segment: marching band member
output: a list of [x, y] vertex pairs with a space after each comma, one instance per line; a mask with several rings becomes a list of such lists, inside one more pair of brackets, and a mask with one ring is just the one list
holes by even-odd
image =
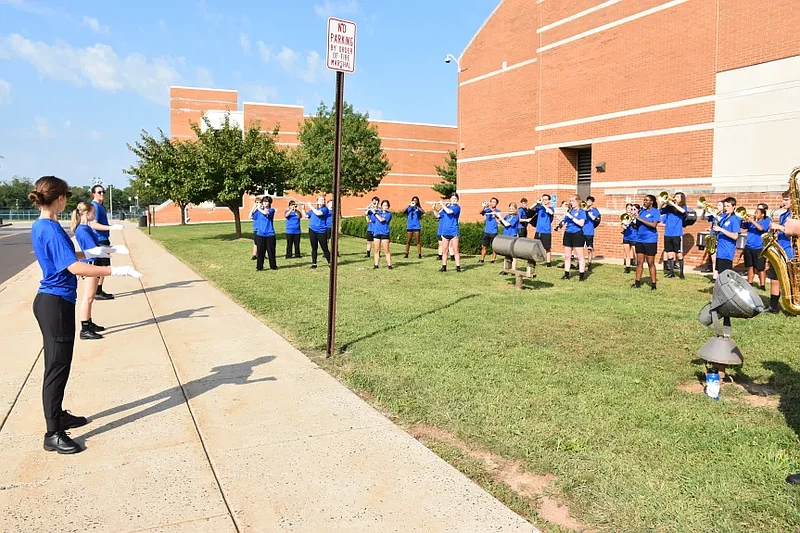
[[420, 238], [421, 228], [421, 217], [425, 212], [421, 205], [420, 200], [418, 196], [413, 196], [411, 202], [404, 212], [407, 216], [407, 239], [404, 258], [408, 258], [412, 237], [416, 237], [416, 242], [418, 253], [418, 258], [422, 259], [422, 247]]
[[518, 237], [527, 238], [528, 236], [527, 232], [528, 224], [536, 224], [536, 210], [528, 208], [528, 199], [524, 197], [520, 199], [520, 205], [518, 209], [519, 223]]
[[[327, 201], [327, 205], [329, 212], [326, 218], [326, 242], [328, 243], [329, 249], [332, 253], [332, 237], [334, 217], [334, 203], [333, 199]], [[337, 251], [337, 257], [340, 257], [340, 253], [341, 252]]]
[[[520, 224], [520, 217], [516, 202], [511, 202], [509, 205], [509, 210], [502, 218], [499, 213], [494, 213], [494, 216], [500, 221], [504, 228], [503, 231], [503, 235], [506, 236], [517, 237], [519, 232]], [[516, 258], [512, 258], [511, 269], [516, 270], [517, 261]], [[507, 273], [501, 270], [501, 274], [505, 274]]]
[[459, 220], [460, 214], [459, 197], [457, 193], [453, 193], [449, 202], [439, 201], [441, 209], [437, 211], [434, 205], [434, 215], [438, 218], [444, 219], [442, 226], [442, 245], [441, 249], [442, 255], [442, 264], [440, 272], [447, 272], [447, 251], [452, 251], [455, 260], [457, 272], [461, 272], [459, 245]]
[[760, 256], [763, 249], [763, 243], [762, 236], [770, 227], [770, 221], [767, 217], [766, 210], [759, 207], [754, 212], [753, 216], [750, 220], [742, 222], [741, 227], [747, 231], [747, 238], [744, 253], [744, 259], [745, 265], [748, 270], [747, 275], [748, 283], [752, 284], [756, 273], [758, 274], [761, 290], [765, 290], [766, 280], [766, 258]]
[[373, 196], [370, 204], [366, 210], [365, 217], [368, 222], [367, 232], [366, 237], [366, 251], [365, 258], [369, 258], [370, 256], [373, 240], [374, 242], [374, 225], [372, 221], [371, 212], [374, 212], [377, 208], [379, 204], [380, 200], [377, 196]]
[[600, 214], [598, 209], [594, 207], [595, 198], [592, 196], [588, 196], [586, 200], [586, 205], [587, 221], [582, 228], [585, 238], [585, 246], [588, 252], [588, 268], [592, 268], [593, 254], [594, 249], [593, 246], [596, 225], [599, 225], [600, 219]]
[[534, 238], [540, 240], [546, 252], [546, 262], [547, 268], [551, 266], [552, 225], [553, 218], [555, 214], [554, 209], [550, 206], [552, 197], [548, 194], [543, 194], [539, 202], [535, 205], [536, 215], [535, 233]]
[[371, 216], [373, 220], [374, 242], [374, 269], [378, 269], [380, 260], [380, 252], [382, 248], [386, 257], [388, 269], [393, 269], [391, 255], [389, 248], [390, 242], [390, 221], [393, 214], [389, 211], [391, 203], [387, 200], [383, 200], [379, 209], [372, 212]]
[[736, 200], [732, 197], [728, 197], [723, 200], [723, 214], [715, 224], [713, 230], [717, 232], [717, 250], [715, 267], [717, 274], [725, 271], [733, 269], [733, 261], [736, 249], [736, 244], [741, 228], [741, 219], [733, 213], [736, 205]]
[[[713, 232], [716, 234], [714, 228], [719, 218], [722, 214], [724, 209], [724, 203], [720, 200], [717, 205], [717, 214], [710, 213], [706, 213], [706, 218], [710, 223], [710, 227], [709, 232]], [[716, 265], [717, 254], [716, 250], [714, 254], [710, 254], [710, 259], [712, 267], [712, 278], [715, 282], [719, 274], [718, 273]]]
[[272, 202], [272, 198], [266, 195], [261, 201], [256, 204], [251, 212], [251, 217], [254, 221], [254, 228], [256, 228], [257, 240], [257, 250], [256, 271], [262, 271], [264, 266], [264, 260], [266, 254], [268, 257], [270, 270], [277, 270], [276, 257], [276, 240], [273, 222], [275, 211], [271, 206]]
[[666, 255], [666, 278], [675, 278], [675, 262], [677, 257], [679, 264], [679, 279], [685, 279], [684, 272], [684, 263], [682, 251], [682, 241], [684, 230], [684, 222], [686, 218], [687, 211], [687, 207], [685, 194], [681, 192], [676, 192], [671, 201], [664, 202], [660, 210], [662, 217], [662, 222], [665, 226], [664, 233], [664, 251]]
[[637, 209], [635, 209], [634, 204], [628, 203], [626, 206], [626, 212], [631, 218], [631, 222], [626, 226], [623, 225], [622, 237], [623, 253], [623, 260], [624, 272], [628, 275], [630, 272], [630, 268], [633, 264], [633, 258], [635, 251], [636, 236], [637, 230], [636, 226], [632, 223], [636, 216]]
[[[80, 202], [72, 213], [71, 222], [71, 229], [82, 252], [100, 246], [100, 242], [95, 233], [89, 225], [95, 216], [95, 209], [92, 203]], [[84, 283], [84, 289], [78, 311], [81, 322], [81, 329], [80, 336], [81, 340], [100, 339], [104, 337], [98, 333], [106, 329], [94, 323], [92, 319], [92, 309], [99, 278], [82, 276]], [[94, 265], [95, 259], [84, 259], [80, 262]]]
[[586, 211], [580, 208], [581, 201], [579, 195], [573, 195], [570, 200], [564, 219], [561, 221], [566, 223], [566, 229], [563, 237], [564, 255], [564, 268], [565, 272], [561, 279], [568, 280], [570, 276], [571, 259], [573, 251], [578, 258], [579, 266], [579, 280], [584, 282], [585, 263], [584, 254], [585, 236], [582, 230], [583, 226], [587, 223]]
[[[785, 210], [779, 216], [777, 222], [771, 222], [770, 229], [778, 232], [777, 242], [784, 250], [788, 259], [794, 259], [796, 251], [793, 248], [790, 236], [797, 236], [800, 231], [800, 221], [793, 220], [791, 209], [792, 202], [789, 190], [782, 193], [782, 208]], [[780, 312], [779, 302], [780, 300], [780, 286], [774, 266], [770, 265], [769, 273], [769, 277], [771, 281], [771, 288], [770, 305], [767, 311], [771, 313], [776, 313]]]
[[[496, 197], [492, 197], [489, 202], [483, 202], [480, 214], [485, 216], [485, 221], [484, 232], [482, 237], [481, 256], [477, 263], [484, 263], [485, 258], [487, 251], [487, 247], [491, 245], [498, 232], [498, 228], [496, 214], [501, 213], [497, 206], [499, 201]], [[494, 263], [497, 256], [493, 249], [491, 262]]]
[[292, 249], [294, 249], [294, 258], [301, 258], [300, 250], [301, 230], [301, 219], [304, 213], [299, 208], [295, 200], [290, 200], [287, 208], [284, 213], [286, 221], [286, 248], [285, 259], [292, 259]]
[[307, 209], [306, 215], [310, 220], [309, 234], [312, 250], [312, 263], [311, 268], [316, 270], [317, 266], [318, 248], [321, 247], [324, 256], [329, 265], [331, 260], [329, 249], [327, 244], [325, 223], [326, 219], [331, 212], [326, 205], [325, 196], [319, 196], [315, 205], [308, 203], [304, 204]]
[[651, 282], [651, 290], [656, 290], [656, 279], [655, 256], [657, 252], [658, 226], [660, 222], [660, 213], [655, 207], [656, 199], [654, 195], [647, 195], [643, 201], [643, 209], [638, 212], [635, 221], [637, 229], [636, 256], [637, 254], [636, 276], [635, 281], [631, 288], [637, 289], [641, 287], [641, 280], [643, 272], [644, 262], [647, 261]]

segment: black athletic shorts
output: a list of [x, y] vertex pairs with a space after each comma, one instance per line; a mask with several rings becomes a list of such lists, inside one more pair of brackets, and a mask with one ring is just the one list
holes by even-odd
[[389, 235], [387, 234], [378, 234], [374, 235], [374, 240], [389, 240]]
[[755, 249], [746, 247], [743, 252], [744, 256], [744, 263], [747, 268], [753, 268], [760, 273], [766, 269], [766, 258], [760, 256], [762, 249]]
[[655, 256], [657, 253], [657, 243], [646, 243], [638, 242], [634, 244], [636, 249], [636, 254], [642, 254], [646, 256]]
[[721, 273], [727, 270], [733, 270], [733, 261], [728, 259], [723, 259], [717, 258], [715, 262], [715, 268], [718, 273]]
[[520, 224], [518, 231], [518, 237], [525, 238], [527, 238], [527, 224], [525, 225]]
[[563, 246], [567, 247], [576, 248], [581, 248], [585, 245], [586, 239], [585, 235], [580, 231], [573, 233], [564, 233], [563, 240]]
[[491, 246], [493, 239], [498, 235], [496, 234], [492, 234], [483, 232], [482, 240], [481, 242], [482, 246], [487, 247]]
[[773, 265], [770, 263], [769, 269], [767, 275], [768, 278], [772, 280], [778, 280], [777, 274]]
[[594, 234], [590, 236], [585, 236], [585, 246], [589, 249], [593, 249]]
[[367, 241], [372, 242], [374, 239], [374, 235], [372, 231], [367, 231], [366, 235], [366, 239]]
[[442, 240], [451, 240], [458, 237], [458, 235], [442, 235]]
[[[97, 266], [106, 267], [111, 266], [111, 258], [95, 258], [93, 264]], [[101, 246], [110, 246], [110, 240], [100, 240], [98, 241]]]
[[552, 234], [548, 233], [544, 233], [536, 232], [534, 238], [540, 240], [545, 250], [549, 252], [551, 250], [552, 238]]
[[675, 236], [670, 237], [664, 236], [664, 251], [668, 253], [682, 253], [681, 241], [681, 237]]
[[636, 242], [635, 241], [623, 239], [622, 244], [624, 245], [628, 245], [635, 246]]

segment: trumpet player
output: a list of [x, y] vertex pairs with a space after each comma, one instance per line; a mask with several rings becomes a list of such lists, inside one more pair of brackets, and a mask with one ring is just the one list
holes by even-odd
[[729, 196], [723, 200], [723, 213], [712, 229], [717, 232], [717, 245], [715, 267], [717, 275], [727, 270], [733, 270], [733, 261], [736, 249], [736, 244], [741, 228], [741, 219], [733, 213], [737, 202], [735, 198]]
[[623, 259], [624, 273], [630, 274], [630, 267], [633, 266], [633, 260], [635, 249], [637, 229], [633, 222], [635, 220], [639, 207], [629, 202], [626, 206], [626, 211], [627, 219], [623, 214], [622, 221], [622, 225], [623, 229], [622, 233]]
[[389, 200], [383, 200], [380, 205], [380, 209], [372, 212], [371, 217], [373, 221], [374, 235], [374, 269], [378, 269], [380, 261], [380, 253], [382, 248], [386, 257], [388, 269], [392, 270], [392, 260], [389, 248], [390, 242], [390, 223], [392, 216]]
[[665, 192], [658, 196], [661, 206], [660, 211], [665, 229], [663, 241], [666, 264], [665, 269], [667, 278], [675, 278], [675, 266], [676, 258], [679, 263], [679, 278], [684, 280], [684, 263], [682, 251], [682, 242], [687, 211], [686, 196], [681, 192], [676, 192], [671, 199]]
[[272, 198], [266, 195], [261, 201], [257, 202], [251, 211], [251, 218], [254, 222], [254, 228], [256, 232], [257, 257], [256, 264], [256, 270], [261, 272], [264, 268], [264, 260], [266, 254], [268, 256], [269, 266], [270, 270], [277, 270], [276, 257], [276, 238], [273, 224], [275, 211], [271, 206], [272, 202]]
[[566, 226], [563, 238], [564, 254], [564, 274], [561, 279], [568, 280], [570, 276], [571, 262], [573, 251], [578, 258], [579, 268], [579, 280], [584, 282], [585, 270], [585, 263], [584, 254], [585, 236], [582, 230], [583, 226], [588, 223], [587, 218], [586, 211], [581, 208], [581, 201], [579, 195], [573, 195], [570, 200], [563, 220], [562, 221]]
[[588, 196], [586, 200], [586, 207], [587, 221], [582, 228], [585, 238], [585, 246], [588, 256], [588, 268], [591, 269], [593, 257], [593, 245], [595, 233], [595, 228], [599, 225], [601, 216], [598, 209], [594, 207], [595, 198], [592, 196]]
[[636, 253], [637, 259], [635, 283], [631, 287], [637, 289], [641, 288], [641, 280], [645, 261], [647, 262], [651, 283], [651, 290], [656, 290], [656, 277], [655, 256], [657, 252], [658, 228], [660, 221], [660, 213], [655, 207], [656, 199], [654, 195], [647, 195], [643, 200], [642, 209], [638, 211], [634, 222], [637, 228]]
[[[489, 247], [498, 233], [498, 218], [496, 215], [500, 213], [500, 209], [497, 208], [499, 201], [496, 197], [492, 197], [489, 202], [483, 201], [482, 208], [479, 214], [485, 217], [485, 222], [484, 231], [481, 244], [481, 254], [478, 263], [484, 263], [485, 257], [487, 253], [487, 247]], [[494, 263], [496, 259], [496, 254], [493, 249], [492, 254], [491, 262]]]
[[[520, 199], [518, 211], [519, 221], [519, 225], [518, 236], [520, 237], [527, 238], [528, 234], [527, 229], [529, 224], [535, 225], [537, 218], [537, 213], [535, 208], [528, 208], [528, 199], [524, 197]], [[541, 202], [541, 197], [537, 202], [537, 207]]]
[[448, 251], [452, 251], [455, 260], [457, 273], [461, 271], [459, 245], [459, 220], [460, 214], [459, 197], [457, 193], [453, 193], [449, 202], [439, 201], [441, 209], [436, 210], [434, 205], [434, 215], [438, 218], [443, 219], [441, 230], [442, 233], [441, 248], [442, 265], [439, 272], [447, 272]]
[[[520, 221], [519, 211], [516, 202], [511, 202], [509, 205], [509, 210], [502, 218], [499, 213], [494, 213], [494, 215], [503, 227], [503, 235], [506, 236], [517, 237], [519, 232]], [[512, 270], [516, 270], [516, 265], [517, 263], [516, 258], [512, 258], [512, 264], [511, 266]], [[501, 274], [505, 274], [505, 272], [501, 270]]]
[[[800, 235], [800, 220], [793, 219], [791, 210], [792, 202], [790, 191], [786, 190], [782, 195], [781, 206], [784, 211], [777, 216], [778, 220], [770, 223], [770, 230], [777, 232], [777, 243], [784, 251], [788, 259], [792, 260], [797, 252], [793, 247], [791, 238], [796, 237]], [[771, 279], [770, 296], [770, 305], [767, 311], [771, 313], [778, 313], [780, 309], [779, 305], [781, 293], [777, 273], [773, 265], [770, 266], [768, 277]]]
[[551, 196], [544, 193], [535, 207], [536, 213], [535, 233], [534, 238], [540, 240], [546, 252], [546, 262], [547, 268], [551, 266], [552, 229], [552, 224], [555, 212], [551, 205]]
[[420, 237], [421, 229], [421, 217], [425, 212], [420, 203], [419, 196], [413, 196], [409, 205], [404, 212], [407, 217], [407, 237], [404, 258], [408, 258], [412, 237], [416, 237], [416, 242], [418, 253], [418, 258], [422, 259], [422, 249]]
[[[286, 249], [285, 258], [290, 259], [293, 257], [298, 258], [302, 257], [300, 251], [301, 227], [302, 212], [297, 204], [296, 200], [290, 200], [287, 208], [284, 212], [284, 216], [286, 221], [286, 227], [285, 231], [286, 237]], [[292, 254], [292, 249], [294, 249], [294, 257]]]
[[315, 204], [308, 203], [304, 204], [307, 209], [306, 215], [309, 219], [310, 224], [309, 231], [309, 235], [312, 251], [312, 262], [311, 269], [317, 269], [318, 248], [322, 248], [323, 254], [329, 265], [331, 259], [326, 237], [326, 220], [330, 213], [330, 211], [326, 205], [326, 201], [325, 196], [320, 196]]
[[369, 258], [370, 256], [374, 238], [374, 224], [372, 221], [371, 213], [377, 209], [380, 201], [379, 197], [375, 196], [372, 197], [370, 205], [364, 209], [366, 219], [368, 224], [366, 236], [366, 247], [365, 258]]
[[748, 270], [747, 275], [748, 283], [752, 284], [756, 274], [758, 274], [761, 290], [765, 290], [766, 280], [766, 258], [761, 256], [763, 245], [762, 235], [770, 229], [770, 221], [766, 216], [766, 210], [759, 207], [755, 209], [753, 216], [742, 221], [741, 227], [747, 231], [747, 238], [744, 253], [744, 259], [745, 265]]
[[[724, 202], [719, 200], [716, 211], [708, 209], [704, 209], [707, 220], [710, 222], [709, 235], [713, 235], [715, 239], [718, 238], [714, 229], [715, 226], [724, 209]], [[708, 254], [711, 264], [712, 278], [715, 282], [718, 276], [717, 272], [716, 265], [717, 254], [716, 249], [711, 254], [707, 245], [704, 257]]]

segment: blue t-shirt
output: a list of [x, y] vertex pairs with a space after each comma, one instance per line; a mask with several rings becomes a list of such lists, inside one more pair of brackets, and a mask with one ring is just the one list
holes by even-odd
[[[762, 237], [765, 232], [769, 230], [770, 222], [770, 218], [766, 217], [759, 221], [753, 220], [749, 222], [742, 222], [741, 227], [747, 230], [746, 248], [755, 249], [763, 249], [763, 242]], [[753, 223], [754, 222], [758, 223], [763, 229], [759, 230]]]
[[298, 211], [286, 210], [285, 212], [286, 224], [286, 228], [285, 232], [292, 235], [301, 233], [301, 224], [300, 226], [301, 216]]
[[325, 227], [326, 225], [326, 230], [328, 229], [332, 229], [332, 227], [334, 215], [333, 211], [329, 209], [329, 212], [326, 218]]
[[[566, 228], [565, 232], [570, 234], [577, 233], [582, 231], [582, 227], [573, 221], [571, 218], [567, 217], [566, 220]], [[569, 212], [574, 218], [585, 221], [584, 226], [591, 223], [587, 219], [586, 211], [581, 209], [574, 209]]]
[[504, 225], [503, 234], [505, 236], [510, 236], [514, 237], [518, 236], [519, 224], [520, 217], [517, 215], [513, 215], [509, 214], [504, 217], [504, 220], [510, 224], [508, 227]]
[[[638, 223], [637, 236], [636, 242], [647, 243], [658, 243], [658, 232], [657, 228], [652, 228], [642, 223]], [[648, 222], [653, 223], [660, 222], [660, 215], [659, 210], [652, 206], [650, 209], [640, 209], [639, 216]]]
[[718, 239], [716, 255], [718, 259], [722, 259], [733, 260], [735, 254], [737, 238], [741, 229], [741, 220], [737, 215], [729, 214], [723, 216], [718, 225], [725, 230], [731, 232], [736, 233], [737, 237], [733, 239], [721, 232], [717, 233]]
[[[779, 245], [783, 248], [787, 255], [788, 259], [794, 259], [794, 251], [791, 242], [790, 238], [783, 232], [778, 232], [778, 236], [777, 241]], [[786, 221], [791, 217], [791, 212], [787, 210], [787, 211], [781, 214], [779, 218], [779, 224], [785, 225]]]
[[599, 216], [599, 209], [592, 207], [587, 210], [586, 222], [582, 228], [582, 230], [585, 236], [595, 236], [595, 227], [593, 222], [591, 218], [589, 218], [589, 214], [592, 214], [595, 218]]
[[366, 213], [366, 214], [368, 221], [367, 231], [374, 234], [374, 219], [373, 215], [375, 211], [374, 208], [370, 208]]
[[665, 226], [664, 235], [666, 237], [682, 237], [684, 232], [683, 227], [683, 223], [686, 217], [686, 213], [682, 214], [670, 206], [661, 207], [662, 222]]
[[440, 215], [437, 230], [437, 236], [442, 236], [443, 234], [443, 229], [445, 224], [445, 220], [443, 216]]
[[[374, 235], [389, 235], [390, 231], [390, 221], [392, 217], [392, 213], [387, 211], [388, 212], [379, 212], [371, 215], [373, 222], [373, 228]], [[378, 219], [378, 215], [385, 220], [382, 222]]]
[[[94, 231], [89, 225], [81, 224], [76, 227], [74, 234], [81, 251], [83, 251], [100, 246], [100, 244]], [[90, 263], [94, 263], [94, 259], [84, 259], [80, 262]]]
[[627, 227], [627, 228], [623, 230], [623, 240], [631, 242], [637, 242], [638, 235], [637, 234], [637, 228], [632, 224]]
[[310, 230], [316, 233], [326, 234], [326, 219], [330, 213], [330, 211], [327, 206], [323, 206], [317, 209], [317, 210], [321, 212], [321, 215], [317, 215], [313, 210], [308, 211], [308, 216], [310, 223]]
[[405, 211], [407, 218], [407, 231], [417, 231], [421, 230], [421, 212], [418, 207], [414, 207], [408, 206]]
[[263, 237], [271, 237], [275, 236], [273, 221], [275, 212], [275, 209], [269, 208], [266, 215], [258, 209], [253, 213], [252, 217], [254, 221], [254, 229], [257, 235]]
[[538, 216], [536, 224], [536, 232], [544, 234], [550, 234], [552, 225], [553, 216], [553, 212], [543, 205], [537, 205], [536, 209]]
[[498, 225], [495, 216], [490, 213], [494, 212], [499, 213], [500, 209], [487, 207], [480, 212], [485, 216], [485, 225], [484, 232], [488, 234], [498, 234]]
[[[92, 204], [95, 210], [95, 220], [99, 223], [105, 225], [109, 225], [106, 211], [103, 205], [96, 201], [93, 201]], [[93, 230], [97, 236], [99, 241], [105, 240], [107, 242], [110, 238], [110, 231], [106, 230]]]
[[49, 219], [36, 219], [32, 226], [31, 233], [32, 244], [34, 252], [43, 274], [38, 292], [58, 296], [73, 304], [77, 302], [77, 277], [66, 269], [77, 261], [75, 250], [71, 240], [59, 223]]
[[449, 236], [459, 236], [459, 228], [460, 206], [456, 205], [447, 206], [452, 212], [452, 214], [448, 213], [443, 209], [440, 212], [440, 216], [442, 217], [443, 221], [441, 229], [442, 235]]

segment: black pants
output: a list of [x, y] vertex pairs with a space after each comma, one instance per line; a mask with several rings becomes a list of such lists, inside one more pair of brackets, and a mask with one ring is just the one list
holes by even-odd
[[311, 244], [312, 254], [312, 264], [317, 265], [318, 247], [321, 246], [325, 258], [330, 264], [330, 254], [326, 237], [326, 233], [319, 233], [309, 230], [309, 236]]
[[44, 376], [42, 397], [45, 418], [48, 432], [60, 431], [59, 420], [62, 411], [62, 404], [65, 388], [69, 377], [73, 355], [75, 332], [75, 305], [58, 296], [40, 293], [35, 298], [33, 304], [33, 311], [42, 333], [44, 353]]
[[525, 238], [527, 238], [527, 225], [520, 225], [518, 229], [518, 237]]
[[292, 248], [294, 248], [294, 257], [301, 257], [300, 246], [301, 234], [286, 234], [286, 252], [285, 256], [287, 259], [292, 257]]
[[256, 270], [263, 270], [265, 254], [268, 257], [270, 269], [277, 269], [276, 258], [276, 236], [271, 236], [267, 237], [263, 236], [256, 236], [257, 255]]

